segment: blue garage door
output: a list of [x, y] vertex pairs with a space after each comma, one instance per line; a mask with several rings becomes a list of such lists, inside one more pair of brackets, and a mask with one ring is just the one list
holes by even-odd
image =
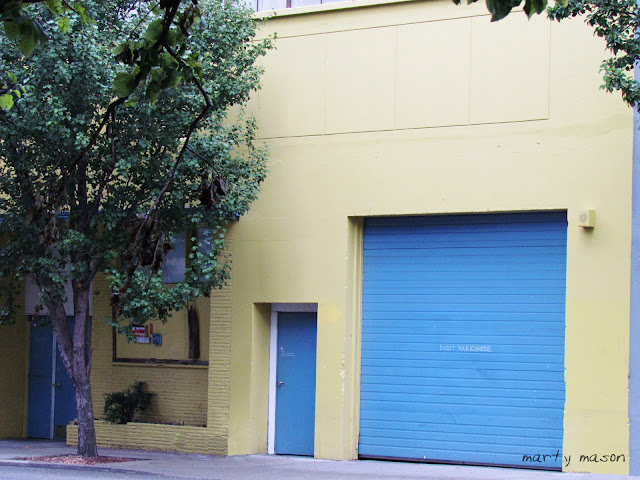
[[562, 467], [563, 412], [565, 399], [564, 360], [567, 213], [543, 213], [379, 218], [365, 221], [362, 326], [361, 412], [359, 447], [360, 457], [413, 459], [454, 463], [506, 465], [554, 469]]

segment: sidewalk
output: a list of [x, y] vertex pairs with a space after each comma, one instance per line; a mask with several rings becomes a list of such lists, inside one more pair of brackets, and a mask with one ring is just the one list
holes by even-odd
[[[347, 461], [333, 461], [299, 457], [264, 455], [231, 456], [227, 457], [148, 451], [120, 450], [104, 448], [100, 450], [100, 456], [113, 456], [142, 459], [142, 460], [92, 466], [40, 463], [45, 468], [68, 469], [89, 471], [94, 470], [109, 470], [115, 472], [132, 472], [156, 475], [160, 479], [164, 476], [191, 479], [230, 480], [336, 480], [340, 479], [359, 480], [388, 480], [397, 479], [420, 480], [537, 480], [541, 479], [560, 480], [640, 480], [638, 476], [566, 473], [500, 468], [419, 464], [365, 460]], [[66, 446], [63, 442], [38, 440], [0, 440], [0, 473], [3, 466], [36, 465], [36, 462], [15, 460], [16, 457], [32, 457], [76, 453], [75, 448]]]

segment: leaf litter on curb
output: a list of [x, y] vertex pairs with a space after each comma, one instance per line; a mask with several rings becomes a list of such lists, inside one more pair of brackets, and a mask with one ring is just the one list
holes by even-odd
[[96, 458], [86, 458], [80, 455], [74, 454], [66, 454], [64, 455], [56, 455], [33, 457], [18, 457], [14, 460], [23, 460], [39, 462], [87, 465], [94, 465], [110, 463], [134, 461], [144, 460], [140, 458], [113, 457], [111, 456], [100, 456]]

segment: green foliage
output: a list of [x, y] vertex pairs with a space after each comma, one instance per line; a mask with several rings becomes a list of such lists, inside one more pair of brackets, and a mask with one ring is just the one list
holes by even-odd
[[12, 107], [17, 99], [21, 98], [23, 94], [26, 90], [23, 86], [19, 84], [16, 74], [10, 71], [8, 71], [0, 83], [0, 110], [7, 110]]
[[[169, 34], [160, 46], [149, 43], [168, 32], [158, 30], [160, 12], [145, 10], [146, 2], [84, 0], [83, 5], [95, 23], [87, 23], [77, 14], [67, 14], [69, 21], [63, 32], [59, 29], [60, 15], [38, 4], [28, 11], [50, 35], [46, 46], [25, 57], [16, 42], [0, 35], [0, 78], [13, 85], [24, 86], [27, 92], [8, 110], [0, 111], [0, 212], [0, 237], [9, 241], [0, 252], [0, 323], [11, 321], [16, 315], [15, 291], [28, 275], [41, 287], [40, 302], [51, 310], [65, 300], [65, 284], [70, 281], [76, 293], [89, 283], [99, 271], [109, 275], [113, 316], [107, 320], [124, 331], [131, 320], [139, 324], [155, 317], [165, 322], [173, 309], [181, 309], [190, 300], [223, 286], [229, 267], [219, 261], [227, 225], [246, 212], [257, 195], [266, 173], [266, 148], [256, 143], [254, 121], [238, 116], [252, 91], [259, 88], [260, 70], [254, 62], [270, 48], [270, 41], [254, 41], [256, 23], [247, 7], [233, 1], [203, 3], [191, 17], [171, 20]], [[174, 234], [208, 227], [213, 236], [208, 254], [197, 249], [203, 240], [194, 243], [184, 281], [169, 287], [161, 282], [162, 270]], [[175, 41], [186, 42], [182, 52], [173, 56], [165, 47]], [[122, 57], [126, 50], [140, 62]], [[189, 27], [189, 37], [181, 31]]]
[[[539, 14], [543, 12], [547, 6], [547, 0], [523, 0], [509, 0], [486, 0], [486, 4], [487, 8], [491, 14], [491, 21], [497, 21], [503, 19], [514, 9], [522, 5], [524, 13], [530, 18], [535, 14]], [[474, 3], [479, 0], [467, 0], [467, 4]], [[461, 0], [452, 0], [457, 5], [461, 4]]]
[[[117, 97], [109, 106], [116, 106], [126, 101], [129, 106], [137, 103], [137, 98], [127, 100], [140, 85], [146, 99], [154, 104], [163, 90], [175, 87], [182, 81], [196, 85], [207, 101], [207, 107], [213, 108], [201, 87], [203, 77], [202, 52], [192, 50], [192, 37], [201, 37], [202, 27], [203, 6], [196, 0], [165, 0], [158, 2], [151, 0], [123, 0], [119, 2], [110, 1], [113, 11], [106, 15], [95, 1], [76, 0], [71, 2], [62, 0], [0, 0], [0, 19], [3, 23], [6, 37], [17, 41], [23, 55], [28, 56], [41, 44], [47, 41], [47, 34], [56, 26], [59, 33], [71, 32], [75, 21], [86, 27], [96, 23], [103, 28], [105, 23], [112, 27], [115, 23], [125, 24], [129, 28], [128, 35], [112, 39], [116, 45], [114, 52], [118, 61], [130, 68], [128, 73], [121, 72], [115, 79], [113, 90]], [[0, 88], [0, 107], [5, 110], [10, 109], [15, 102], [13, 97]], [[127, 17], [111, 20], [115, 10], [126, 13]], [[217, 4], [217, 10], [228, 9], [226, 5]], [[33, 4], [44, 5], [48, 8], [34, 8]], [[256, 50], [264, 48], [267, 44], [261, 43]], [[58, 21], [50, 22], [51, 16]]]
[[[1, 0], [0, 5], [0, 20], [4, 27], [5, 34], [9, 39], [16, 40], [22, 53], [26, 56], [31, 55], [40, 44], [47, 41], [47, 35], [40, 18], [27, 8], [28, 4], [33, 3], [20, 0]], [[93, 21], [87, 14], [81, 1], [39, 0], [45, 6], [49, 12], [59, 17], [58, 26], [60, 31], [65, 32], [70, 28], [70, 19], [65, 15], [74, 12], [85, 25]]]
[[636, 109], [640, 100], [640, 86], [634, 77], [633, 67], [640, 59], [640, 40], [637, 34], [640, 23], [640, 15], [639, 8], [635, 0], [569, 0], [566, 5], [557, 4], [549, 9], [549, 18], [559, 21], [569, 17], [584, 16], [586, 23], [594, 28], [594, 33], [605, 40], [607, 49], [614, 55], [601, 63], [604, 81], [601, 88], [609, 92], [620, 90], [624, 101]]
[[[40, 18], [27, 8], [29, 4], [39, 2], [25, 2], [21, 0], [1, 0], [0, 5], [0, 20], [4, 27], [5, 34], [9, 39], [16, 40], [22, 53], [26, 56], [31, 55], [40, 44], [47, 41], [47, 35]], [[66, 15], [73, 12], [86, 24], [93, 22], [87, 14], [82, 2], [78, 1], [46, 0], [40, 0], [50, 13], [59, 17], [58, 26], [60, 31], [65, 32], [69, 29], [70, 21]]]
[[115, 78], [113, 84], [113, 89], [115, 94], [120, 98], [124, 98], [129, 97], [135, 88], [136, 84], [133, 76], [124, 72], [120, 72]]
[[107, 421], [117, 424], [125, 424], [132, 421], [137, 413], [141, 413], [150, 406], [152, 399], [155, 393], [146, 391], [147, 385], [145, 381], [135, 381], [132, 385], [123, 391], [110, 393], [105, 394], [104, 416]]
[[38, 21], [25, 13], [22, 7], [22, 2], [17, 1], [13, 1], [4, 5], [0, 15], [0, 19], [3, 23], [6, 37], [10, 39], [14, 39], [18, 41], [19, 47], [24, 55], [30, 55], [35, 49], [38, 44], [46, 40], [46, 35], [42, 27]]

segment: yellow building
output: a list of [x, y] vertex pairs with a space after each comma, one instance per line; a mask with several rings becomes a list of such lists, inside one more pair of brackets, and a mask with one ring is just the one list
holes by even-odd
[[[492, 24], [484, 5], [456, 7], [449, 0], [359, 1], [281, 9], [264, 23], [263, 35], [277, 34], [276, 49], [264, 59], [263, 87], [251, 102], [263, 139], [270, 147], [270, 172], [257, 203], [231, 229], [232, 283], [209, 299], [197, 302], [201, 326], [201, 359], [189, 359], [185, 315], [155, 329], [164, 336], [163, 345], [131, 345], [112, 339], [107, 326], [96, 320], [93, 376], [95, 415], [101, 416], [104, 394], [144, 379], [158, 396], [140, 422], [124, 425], [98, 424], [99, 443], [219, 454], [290, 453], [330, 459], [389, 458], [529, 467], [622, 474], [637, 473], [630, 453], [637, 449], [633, 374], [637, 354], [628, 348], [635, 334], [630, 320], [632, 229], [633, 112], [617, 96], [599, 91], [603, 43], [579, 20], [556, 23], [518, 13]], [[0, 348], [1, 380], [15, 390], [11, 426], [0, 423], [2, 436], [26, 435], [27, 410], [25, 374], [4, 368], [27, 349], [26, 326]], [[109, 315], [108, 297], [94, 297], [93, 319]]]

